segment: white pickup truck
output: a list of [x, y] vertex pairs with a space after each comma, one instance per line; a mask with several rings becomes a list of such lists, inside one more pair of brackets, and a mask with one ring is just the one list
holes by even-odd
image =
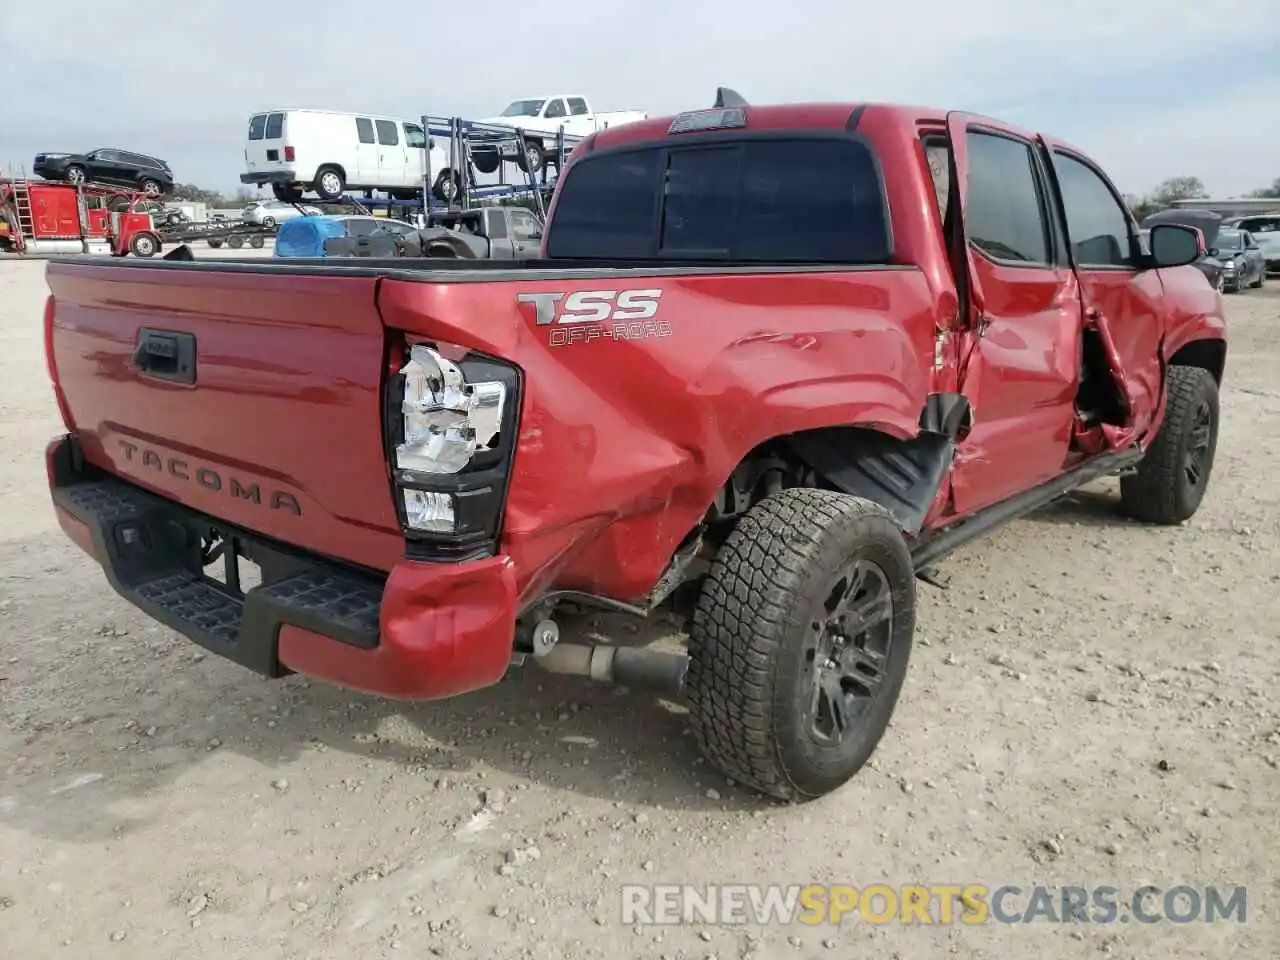
[[[581, 138], [600, 129], [646, 119], [648, 114], [642, 111], [595, 112], [585, 96], [559, 94], [514, 100], [497, 116], [475, 121], [479, 124], [504, 126], [523, 130], [526, 134], [523, 152], [516, 150], [515, 143], [501, 147], [502, 156], [516, 161], [522, 169], [539, 170], [555, 147], [555, 139], [560, 129], [564, 129], [566, 137]], [[473, 159], [478, 170], [484, 174], [497, 171], [500, 161], [497, 149], [473, 149]], [[539, 137], [527, 135], [533, 133], [543, 134]]]

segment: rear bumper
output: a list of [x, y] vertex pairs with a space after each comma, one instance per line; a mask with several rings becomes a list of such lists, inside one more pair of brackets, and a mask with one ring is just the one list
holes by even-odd
[[[514, 565], [504, 556], [457, 564], [402, 561], [385, 577], [302, 552], [227, 525], [84, 465], [73, 436], [51, 441], [45, 455], [57, 521], [68, 537], [102, 565], [112, 588], [142, 611], [205, 648], [270, 678], [296, 672], [330, 683], [396, 699], [427, 700], [458, 695], [493, 684], [504, 675], [512, 658], [517, 603]], [[203, 575], [200, 537], [213, 529], [261, 567], [262, 583], [242, 593]]]
[[291, 184], [297, 180], [295, 171], [283, 170], [275, 171], [259, 171], [240, 174], [240, 182], [245, 184], [260, 185], [275, 183]]

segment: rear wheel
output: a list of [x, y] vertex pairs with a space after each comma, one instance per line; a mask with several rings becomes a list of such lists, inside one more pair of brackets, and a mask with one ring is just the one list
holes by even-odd
[[253, 235], [249, 237], [248, 242], [250, 247], [256, 249], [260, 249], [264, 247], [265, 241], [261, 235]]
[[1202, 368], [1174, 365], [1169, 368], [1168, 397], [1165, 418], [1155, 439], [1134, 473], [1121, 478], [1121, 503], [1125, 512], [1137, 519], [1158, 524], [1179, 524], [1194, 515], [1202, 502], [1213, 466], [1218, 433], [1219, 403], [1217, 384], [1212, 374]]
[[243, 247], [244, 243], [244, 238], [239, 236], [233, 236], [227, 239], [227, 246], [232, 249], [239, 249]]
[[529, 140], [524, 143], [522, 152], [517, 155], [517, 164], [522, 171], [538, 173], [544, 165], [544, 154], [541, 144], [535, 140]]
[[433, 195], [438, 199], [446, 203], [451, 204], [457, 200], [458, 194], [458, 182], [455, 170], [443, 170], [437, 178], [432, 191]]
[[345, 180], [342, 174], [335, 166], [321, 167], [318, 172], [313, 186], [316, 193], [323, 199], [334, 200], [341, 197], [345, 189]]
[[704, 754], [728, 776], [773, 797], [788, 801], [814, 799], [843, 785], [864, 765], [882, 738], [898, 698], [908, 665], [915, 620], [915, 582], [911, 558], [896, 521], [880, 506], [864, 499], [823, 490], [794, 488], [767, 498], [746, 513], [720, 550], [705, 582], [690, 632], [687, 685], [693, 730]]
[[303, 195], [303, 190], [295, 184], [287, 183], [271, 183], [272, 192], [276, 199], [285, 202], [297, 202], [301, 200]]
[[224, 242], [222, 239], [209, 239], [207, 242], [209, 247], [213, 249], [218, 249], [222, 247]]

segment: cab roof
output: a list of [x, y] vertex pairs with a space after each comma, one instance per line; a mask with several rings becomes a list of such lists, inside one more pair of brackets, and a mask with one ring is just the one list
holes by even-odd
[[[756, 105], [747, 103], [732, 91], [722, 88], [718, 93], [716, 106], [633, 122], [601, 130], [592, 137], [588, 149], [606, 149], [645, 142], [688, 137], [697, 130], [672, 131], [673, 123], [684, 118], [709, 117], [723, 110], [741, 112], [741, 123], [732, 125], [744, 131], [856, 131], [871, 128], [898, 128], [937, 127], [941, 132], [951, 114], [964, 114], [969, 121], [1030, 139], [1036, 138], [1037, 133], [998, 119], [964, 111], [897, 103], [846, 101]], [[1079, 148], [1046, 134], [1044, 138], [1050, 147], [1085, 155]], [[725, 130], [725, 126], [711, 128]]]

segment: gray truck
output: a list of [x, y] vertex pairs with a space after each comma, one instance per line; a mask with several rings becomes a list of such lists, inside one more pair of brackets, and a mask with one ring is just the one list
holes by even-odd
[[324, 240], [325, 257], [419, 257], [471, 259], [518, 259], [538, 256], [541, 240], [541, 224], [532, 212], [522, 207], [494, 207], [432, 215], [427, 225], [417, 230], [394, 234], [336, 237]]

